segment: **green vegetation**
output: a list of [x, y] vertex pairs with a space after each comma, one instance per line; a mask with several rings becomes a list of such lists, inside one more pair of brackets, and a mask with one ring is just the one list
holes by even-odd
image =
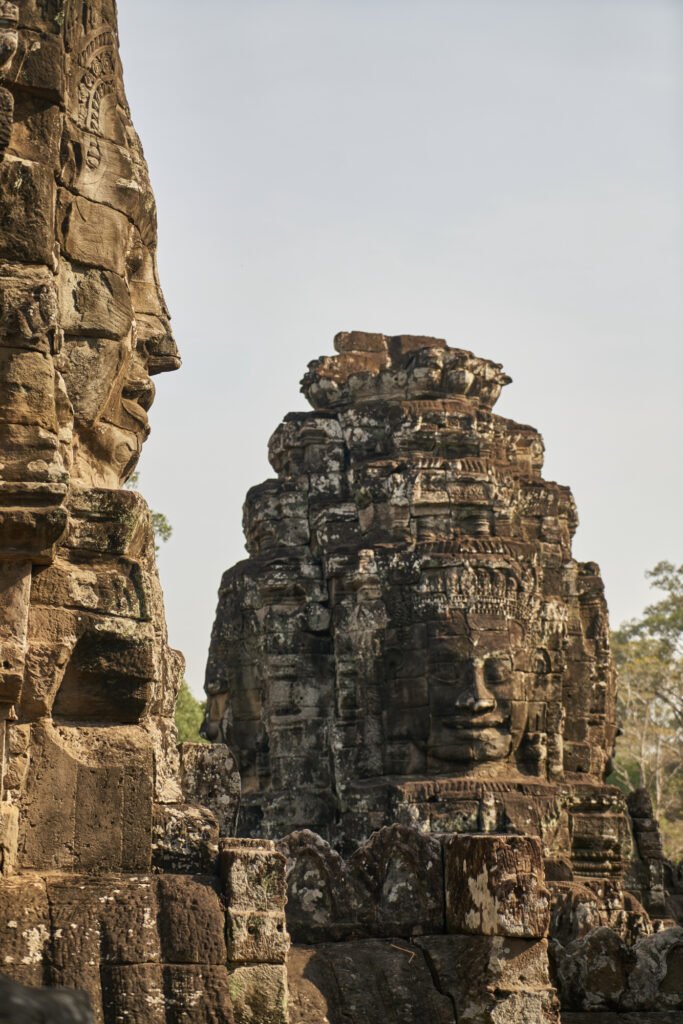
[[165, 515], [155, 511], [151, 511], [152, 524], [156, 540], [155, 550], [158, 554], [159, 548], [159, 542], [165, 543], [171, 538], [173, 530]]
[[[183, 679], [178, 695], [176, 706], [175, 719], [178, 735], [178, 742], [206, 742], [199, 734], [204, 715], [205, 704], [197, 700], [192, 694], [186, 681]], [[152, 525], [155, 537], [155, 550], [158, 555], [160, 543], [166, 543], [172, 536], [172, 527], [165, 514], [151, 510]], [[133, 490], [139, 487], [139, 473], [135, 472], [125, 484], [127, 489]]]
[[178, 742], [206, 742], [199, 736], [199, 729], [203, 719], [205, 705], [193, 696], [185, 680], [182, 680], [176, 706], [175, 719], [178, 735]]
[[[155, 538], [155, 550], [158, 555], [161, 543], [166, 543], [171, 538], [173, 531], [172, 527], [166, 516], [162, 513], [150, 510]], [[139, 472], [134, 472], [125, 484], [126, 489], [135, 490], [139, 487]]]
[[683, 565], [677, 567], [667, 561], [659, 563], [646, 574], [654, 588], [665, 596], [648, 606], [640, 618], [623, 624], [612, 636], [612, 646], [619, 678], [619, 719], [623, 735], [618, 739], [613, 772], [609, 780], [627, 792], [641, 786], [648, 791], [661, 826], [665, 852], [672, 861], [683, 859]]

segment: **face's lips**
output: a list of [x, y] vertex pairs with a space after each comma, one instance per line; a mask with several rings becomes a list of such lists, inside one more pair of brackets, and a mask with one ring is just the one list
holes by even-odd
[[126, 412], [134, 419], [140, 423], [147, 429], [149, 425], [149, 419], [146, 411], [136, 400], [132, 400], [128, 398], [122, 398], [121, 403]]
[[440, 724], [451, 730], [460, 732], [475, 731], [487, 729], [499, 729], [508, 725], [508, 720], [500, 717], [500, 715], [483, 715], [481, 716], [461, 716], [454, 718], [446, 719], [442, 719]]

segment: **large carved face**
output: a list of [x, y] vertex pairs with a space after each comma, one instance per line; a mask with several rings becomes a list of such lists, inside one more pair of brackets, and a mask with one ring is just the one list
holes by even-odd
[[516, 670], [516, 660], [524, 645], [524, 631], [518, 623], [501, 617], [467, 616], [468, 636], [456, 635], [447, 620], [439, 625], [428, 651], [427, 664], [430, 722], [428, 746], [430, 761], [436, 770], [509, 760], [520, 746], [527, 720], [522, 678]]
[[123, 92], [118, 51], [115, 0], [22, 3], [18, 31], [16, 6], [0, 0], [0, 81], [9, 61], [8, 88], [0, 85], [0, 375], [7, 398], [0, 413], [0, 456], [9, 509], [0, 554], [6, 600], [0, 623], [0, 637], [11, 639], [0, 673], [2, 718], [14, 720], [4, 790], [20, 808], [17, 862], [25, 867], [89, 870], [150, 870], [152, 800], [179, 801], [172, 716], [181, 663], [168, 649], [149, 512], [141, 497], [119, 489], [135, 466], [148, 431], [147, 413], [154, 396], [153, 375], [180, 365], [156, 271], [156, 213], [144, 159]]
[[180, 360], [170, 329], [168, 313], [158, 279], [156, 263], [156, 209], [141, 148], [123, 92], [113, 12], [105, 5], [83, 5], [88, 17], [67, 18], [68, 58], [73, 65], [60, 150], [60, 177], [66, 187], [58, 191], [57, 208], [59, 255], [58, 292], [65, 342], [58, 361], [74, 411], [75, 443], [74, 480], [86, 486], [118, 487], [134, 469], [149, 431], [147, 415], [155, 394], [152, 375], [179, 367]]

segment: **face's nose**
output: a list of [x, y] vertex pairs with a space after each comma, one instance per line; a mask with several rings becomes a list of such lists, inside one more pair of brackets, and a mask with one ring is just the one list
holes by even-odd
[[146, 324], [145, 349], [147, 356], [147, 367], [149, 375], [155, 375], [176, 370], [181, 366], [181, 358], [168, 320], [157, 317], [153, 325]]
[[468, 667], [466, 675], [466, 682], [456, 700], [456, 706], [465, 707], [471, 711], [480, 713], [493, 710], [496, 705], [495, 698], [485, 684], [484, 663], [480, 661], [472, 661]]
[[123, 397], [134, 401], [146, 411], [149, 411], [153, 403], [156, 391], [154, 383], [145, 373], [138, 370], [138, 373], [132, 372], [123, 389]]

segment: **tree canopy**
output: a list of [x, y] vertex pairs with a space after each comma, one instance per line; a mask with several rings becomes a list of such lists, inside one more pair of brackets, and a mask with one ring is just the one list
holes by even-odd
[[625, 623], [612, 634], [612, 646], [619, 677], [619, 714], [622, 734], [618, 740], [613, 773], [610, 780], [626, 791], [641, 787], [648, 791], [661, 826], [665, 852], [670, 859], [677, 861], [683, 857], [683, 568], [664, 560], [646, 573], [653, 588], [661, 592], [662, 597], [646, 607], [641, 617]]
[[185, 680], [183, 680], [179, 691], [176, 705], [175, 720], [178, 733], [178, 742], [204, 742], [200, 736], [199, 731], [204, 715], [204, 704], [195, 698]]
[[[150, 511], [155, 539], [155, 550], [158, 555], [161, 543], [166, 543], [172, 537], [173, 529], [168, 519], [165, 514], [150, 509]], [[126, 483], [126, 489], [135, 490], [139, 485], [139, 472], [134, 472]]]

